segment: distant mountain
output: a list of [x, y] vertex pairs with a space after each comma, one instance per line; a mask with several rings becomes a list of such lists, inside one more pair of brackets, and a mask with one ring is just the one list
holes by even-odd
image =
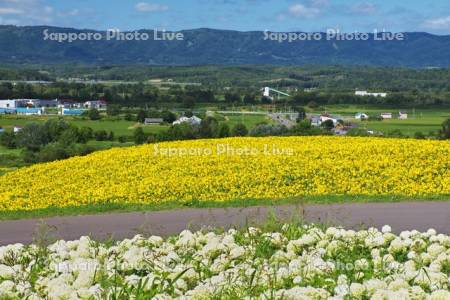
[[[450, 67], [450, 36], [439, 36], [426, 33], [405, 33], [404, 41], [377, 41], [372, 34], [367, 41], [356, 41], [328, 40], [324, 32], [320, 34], [320, 39], [309, 41], [280, 42], [274, 39], [274, 33], [270, 38], [265, 32], [243, 32], [223, 30], [201, 29], [181, 31], [184, 40], [154, 40], [154, 30], [140, 30], [139, 35], [147, 34], [149, 39], [144, 41], [108, 40], [106, 32], [41, 26], [31, 27], [0, 26], [0, 63], [25, 64], [50, 64], [71, 63], [94, 64], [134, 64], [167, 65], [232, 64], [263, 64], [286, 65], [320, 64], [347, 65], [399, 66], [412, 67]], [[54, 40], [60, 33], [75, 34], [80, 37], [90, 36], [90, 40], [69, 42], [59, 42]], [[157, 32], [158, 39], [162, 37], [162, 32]]]

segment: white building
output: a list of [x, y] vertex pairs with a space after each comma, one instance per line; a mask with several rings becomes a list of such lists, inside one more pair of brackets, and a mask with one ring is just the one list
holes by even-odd
[[0, 100], [0, 108], [7, 109], [14, 109], [18, 107], [25, 107], [27, 102], [24, 100], [12, 99], [14, 100]]
[[383, 119], [392, 119], [392, 113], [383, 113], [379, 116]]
[[144, 123], [146, 125], [159, 125], [163, 123], [164, 122], [163, 118], [145, 118]]
[[84, 107], [90, 109], [106, 109], [107, 107], [107, 103], [104, 101], [100, 100], [97, 100], [93, 101], [87, 101], [84, 103]]
[[359, 120], [364, 119], [368, 119], [369, 117], [367, 114], [363, 113], [358, 113], [355, 115], [355, 119], [361, 119]]
[[336, 125], [338, 121], [336, 118], [333, 118], [329, 116], [321, 115], [320, 118], [320, 124], [328, 120], [331, 120], [335, 126], [336, 126]]
[[187, 123], [191, 125], [200, 125], [200, 124], [202, 120], [199, 118], [195, 116], [190, 117], [190, 118], [184, 116], [180, 118], [172, 123], [174, 125], [178, 125], [183, 123]]
[[408, 119], [408, 113], [406, 112], [399, 112], [398, 120], [399, 119], [404, 120]]
[[366, 91], [356, 91], [355, 94], [357, 96], [365, 96], [382, 97], [387, 97], [387, 93], [370, 93]]

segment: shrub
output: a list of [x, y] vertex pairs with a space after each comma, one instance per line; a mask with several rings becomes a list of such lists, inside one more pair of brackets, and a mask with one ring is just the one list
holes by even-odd
[[146, 140], [146, 136], [142, 128], [141, 127], [137, 127], [139, 128], [136, 128], [133, 135], [135, 144], [138, 145], [143, 144]]
[[248, 131], [247, 127], [243, 124], [241, 123], [239, 123], [235, 125], [232, 130], [232, 136], [246, 136], [248, 135]]
[[14, 133], [12, 132], [2, 132], [4, 133], [0, 133], [0, 145], [1, 145], [9, 149], [12, 149], [16, 148], [16, 137]]
[[104, 130], [99, 130], [94, 133], [94, 136], [97, 141], [106, 141], [108, 138], [108, 133]]

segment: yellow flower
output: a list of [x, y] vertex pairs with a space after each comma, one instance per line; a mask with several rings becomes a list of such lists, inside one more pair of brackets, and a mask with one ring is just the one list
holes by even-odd
[[108, 203], [133, 204], [150, 204], [171, 201], [224, 201], [255, 198], [281, 198], [310, 195], [399, 195], [415, 197], [430, 195], [450, 195], [450, 142], [400, 139], [323, 137], [266, 137], [262, 138], [237, 138], [172, 142], [126, 148], [118, 148], [94, 153], [85, 157], [78, 157], [56, 162], [41, 164], [11, 172], [0, 177], [0, 210], [5, 211], [86, 205]]

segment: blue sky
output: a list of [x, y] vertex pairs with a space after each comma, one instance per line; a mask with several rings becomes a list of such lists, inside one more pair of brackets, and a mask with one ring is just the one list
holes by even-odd
[[441, 34], [450, 34], [450, 0], [400, 0], [396, 1], [378, 0], [260, 0], [186, 0], [180, 1], [164, 0], [80, 0], [74, 1], [52, 0], [0, 0], [0, 24], [31, 25], [48, 25], [95, 29], [103, 29], [117, 28], [122, 30], [149, 29], [162, 29], [173, 30], [190, 29], [203, 27], [246, 31], [255, 30], [286, 31], [323, 31], [329, 28], [336, 28], [344, 32], [371, 32], [375, 29], [397, 32], [414, 31], [423, 31]]

